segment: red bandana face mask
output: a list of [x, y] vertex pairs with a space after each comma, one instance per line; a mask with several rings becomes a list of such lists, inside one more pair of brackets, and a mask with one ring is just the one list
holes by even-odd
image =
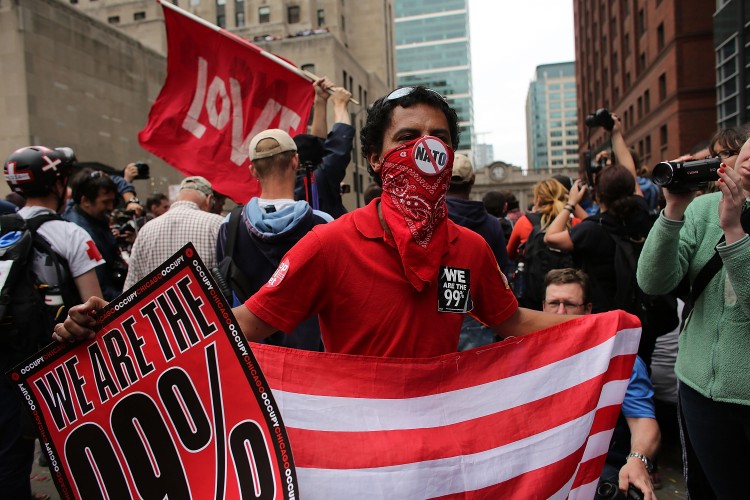
[[381, 171], [383, 194], [381, 198], [381, 208], [383, 216], [390, 229], [399, 252], [408, 279], [417, 290], [421, 291], [427, 283], [436, 279], [442, 256], [448, 249], [446, 193], [450, 182], [454, 155], [453, 150], [436, 137], [426, 136], [410, 141], [387, 152], [384, 157]]

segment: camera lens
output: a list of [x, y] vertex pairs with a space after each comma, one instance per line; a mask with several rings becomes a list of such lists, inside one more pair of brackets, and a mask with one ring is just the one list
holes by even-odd
[[672, 181], [674, 177], [674, 166], [669, 162], [660, 162], [653, 168], [652, 173], [652, 179], [657, 185], [661, 186], [665, 186], [669, 185]]

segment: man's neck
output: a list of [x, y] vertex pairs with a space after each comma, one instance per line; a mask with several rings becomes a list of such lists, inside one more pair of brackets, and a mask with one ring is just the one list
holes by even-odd
[[41, 207], [49, 209], [57, 213], [58, 200], [50, 197], [37, 198], [33, 198], [29, 197], [31, 198], [27, 198], [25, 206], [28, 207]]
[[273, 178], [263, 179], [261, 186], [261, 193], [260, 197], [264, 199], [294, 199], [294, 179]]

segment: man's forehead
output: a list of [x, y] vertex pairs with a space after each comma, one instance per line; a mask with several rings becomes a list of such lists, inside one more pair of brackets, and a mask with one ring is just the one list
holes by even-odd
[[566, 283], [564, 284], [551, 284], [547, 287], [546, 292], [547, 296], [553, 295], [559, 298], [562, 297], [583, 296], [583, 290], [582, 286], [578, 283]]

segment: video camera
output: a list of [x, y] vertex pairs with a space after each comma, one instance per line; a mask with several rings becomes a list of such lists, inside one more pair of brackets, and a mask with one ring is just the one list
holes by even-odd
[[684, 162], [660, 162], [652, 169], [652, 179], [654, 183], [669, 190], [671, 193], [682, 193], [701, 190], [707, 187], [708, 183], [719, 179], [718, 170], [721, 164], [721, 158], [708, 158], [710, 159], [688, 161]]
[[136, 175], [135, 179], [150, 179], [150, 168], [148, 164], [144, 162], [135, 162], [134, 164], [138, 170], [138, 174]]
[[608, 131], [612, 131], [614, 124], [614, 119], [611, 114], [606, 108], [601, 108], [590, 114], [585, 117], [585, 125], [590, 128], [602, 127]]
[[597, 486], [596, 492], [597, 498], [619, 500], [643, 500], [644, 496], [640, 490], [631, 484], [625, 494], [619, 489], [618, 484], [607, 480], [601, 480]]

